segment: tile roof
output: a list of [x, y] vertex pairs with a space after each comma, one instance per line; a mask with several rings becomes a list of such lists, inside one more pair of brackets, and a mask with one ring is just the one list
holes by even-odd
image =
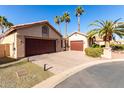
[[62, 36], [50, 23], [46, 20], [42, 20], [44, 21], [33, 22], [31, 23], [21, 24], [13, 26], [12, 26], [6, 31], [2, 34], [1, 33], [0, 38], [7, 35], [16, 30], [22, 28], [29, 27], [33, 25], [42, 24], [46, 24], [50, 26], [58, 35]]

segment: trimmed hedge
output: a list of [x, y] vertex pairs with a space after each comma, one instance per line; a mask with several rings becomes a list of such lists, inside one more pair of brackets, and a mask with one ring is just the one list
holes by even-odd
[[86, 55], [93, 57], [100, 57], [101, 55], [102, 53], [103, 55], [103, 49], [101, 48], [86, 48], [85, 51]]

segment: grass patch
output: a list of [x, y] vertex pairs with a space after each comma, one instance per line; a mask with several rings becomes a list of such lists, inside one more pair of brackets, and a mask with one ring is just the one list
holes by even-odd
[[[17, 63], [11, 66], [3, 68], [4, 67], [0, 68], [0, 87], [5, 88], [29, 88], [35, 85], [48, 78], [52, 76], [54, 74], [48, 71], [43, 71], [43, 68], [42, 68], [37, 65], [30, 62], [19, 62], [21, 63]], [[24, 69], [27, 73], [27, 74], [20, 77], [17, 76], [16, 72], [20, 71], [20, 70]]]

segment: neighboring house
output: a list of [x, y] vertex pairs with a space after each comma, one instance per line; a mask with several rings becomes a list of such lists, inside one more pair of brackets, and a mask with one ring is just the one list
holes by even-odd
[[118, 44], [124, 44], [124, 40], [118, 40], [118, 42], [117, 40]]
[[124, 40], [117, 40], [115, 41], [111, 42], [114, 44], [124, 44]]
[[35, 55], [47, 53], [58, 52], [58, 51], [62, 51], [62, 35], [51, 25], [50, 24], [48, 21], [39, 21], [41, 22], [37, 22], [26, 24], [17, 25], [13, 26], [4, 33], [4, 35], [0, 36], [1, 40], [0, 38], [0, 44], [9, 44], [10, 46], [10, 57], [15, 58], [19, 58]]
[[84, 34], [80, 32], [75, 32], [73, 33], [69, 36], [68, 37], [69, 50], [73, 50], [82, 51], [86, 48], [88, 47], [88, 43], [87, 36]]
[[[94, 37], [88, 40], [89, 41], [89, 45], [92, 46], [93, 44], [97, 44], [101, 46], [104, 45], [105, 45], [105, 37], [101, 38], [103, 37], [100, 37], [97, 33]], [[110, 42], [114, 42], [114, 41], [110, 36]]]
[[94, 38], [93, 43], [100, 45], [105, 45], [105, 40], [104, 42], [103, 38], [101, 38], [97, 35], [95, 35]]

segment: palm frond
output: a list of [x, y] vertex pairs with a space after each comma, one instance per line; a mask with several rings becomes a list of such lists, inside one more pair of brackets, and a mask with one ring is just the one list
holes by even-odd
[[115, 24], [123, 18], [118, 18], [120, 19], [115, 20], [113, 23]]
[[99, 29], [94, 29], [90, 31], [87, 33], [88, 40], [90, 38], [92, 38], [97, 34]]
[[82, 6], [78, 6], [76, 9], [76, 16], [78, 16], [82, 15], [83, 12], [84, 14], [84, 10]]

